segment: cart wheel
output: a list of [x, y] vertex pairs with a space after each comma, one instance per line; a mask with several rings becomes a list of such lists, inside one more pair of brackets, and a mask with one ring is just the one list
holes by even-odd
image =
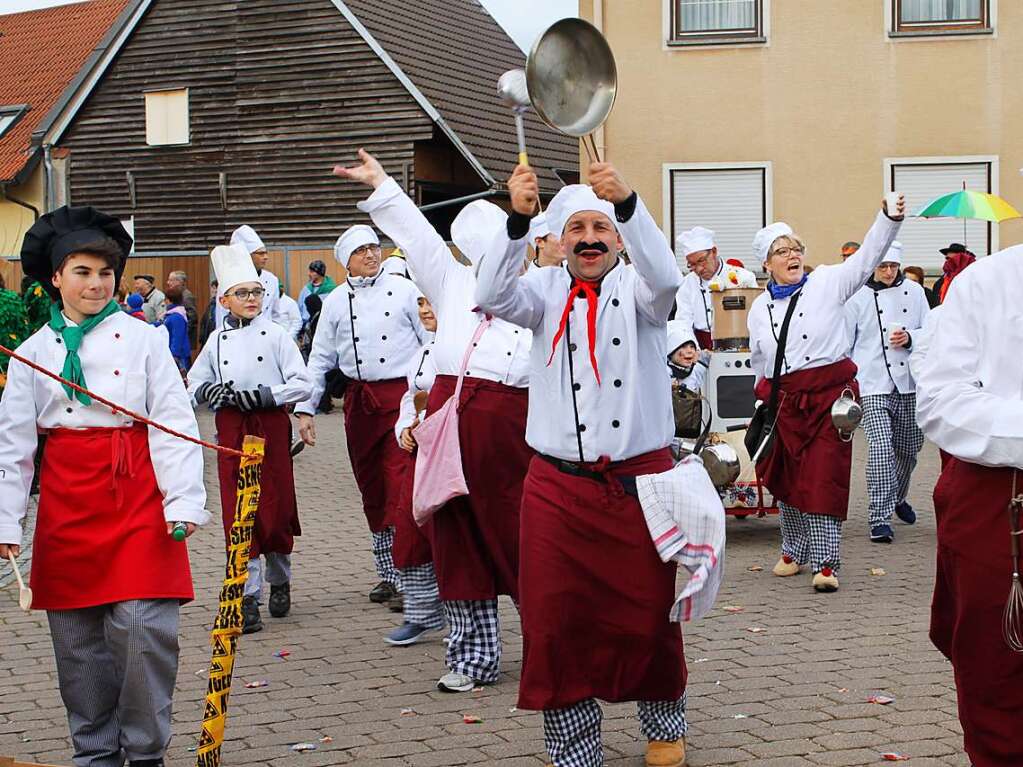
[[733, 516], [736, 517], [734, 518], [740, 521], [745, 521], [748, 516], [751, 516], [748, 514], [737, 514]]

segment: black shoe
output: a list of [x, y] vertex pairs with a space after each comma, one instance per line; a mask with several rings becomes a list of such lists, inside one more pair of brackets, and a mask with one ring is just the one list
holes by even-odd
[[269, 611], [272, 617], [281, 618], [289, 614], [291, 605], [290, 590], [290, 583], [285, 583], [280, 585], [271, 585], [268, 603]]
[[136, 760], [129, 762], [130, 767], [164, 767], [164, 760], [162, 759]]
[[882, 543], [889, 544], [893, 542], [894, 536], [892, 528], [888, 525], [881, 525], [871, 528], [870, 535], [870, 539], [872, 543]]
[[369, 598], [372, 603], [383, 604], [388, 602], [393, 598], [397, 591], [393, 585], [386, 581], [382, 581], [369, 592]]
[[404, 613], [404, 597], [402, 592], [397, 591], [394, 596], [388, 603], [389, 610], [393, 613]]
[[912, 525], [917, 521], [917, 516], [911, 505], [907, 502], [903, 501], [896, 506], [895, 511], [896, 516], [903, 522], [908, 525]]
[[250, 634], [262, 630], [263, 626], [260, 615], [258, 605], [255, 598], [251, 596], [244, 596], [242, 602], [243, 626], [242, 634]]

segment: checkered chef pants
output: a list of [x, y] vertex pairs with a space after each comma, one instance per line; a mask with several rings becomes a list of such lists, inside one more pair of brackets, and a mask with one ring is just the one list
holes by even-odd
[[481, 683], [490, 684], [497, 681], [502, 651], [497, 599], [473, 601], [443, 601], [442, 606], [449, 626], [448, 645], [446, 655], [447, 666], [450, 671], [466, 675]]
[[403, 586], [404, 604], [404, 618], [406, 622], [432, 629], [444, 628], [445, 621], [433, 564], [427, 564], [401, 569], [400, 574]]
[[[543, 711], [545, 745], [554, 767], [601, 767], [604, 763], [601, 736], [602, 709], [597, 701], [591, 698], [567, 708]], [[676, 701], [641, 701], [636, 705], [642, 733], [649, 741], [675, 741], [685, 736], [688, 728], [685, 714], [686, 706], [686, 692]]]
[[841, 540], [842, 520], [830, 516], [806, 514], [794, 507], [779, 500], [780, 517], [782, 537], [782, 553], [801, 565], [810, 563], [815, 574], [826, 566], [837, 572], [841, 564]]
[[862, 396], [863, 418], [862, 424], [868, 440], [868, 457], [866, 471], [869, 499], [869, 526], [890, 525], [897, 505], [906, 499], [912, 474], [917, 462], [917, 456], [923, 445], [924, 437], [915, 420], [916, 394], [893, 393]]
[[394, 565], [392, 550], [395, 534], [395, 527], [387, 527], [382, 532], [372, 532], [372, 552], [377, 573], [379, 578], [395, 587], [398, 591], [402, 591], [402, 584], [400, 574]]

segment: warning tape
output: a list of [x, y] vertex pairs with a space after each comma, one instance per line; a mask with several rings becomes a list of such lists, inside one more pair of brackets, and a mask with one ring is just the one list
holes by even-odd
[[211, 635], [212, 654], [201, 730], [197, 748], [196, 767], [220, 767], [221, 757], [237, 642], [242, 633], [243, 619], [241, 608], [244, 586], [248, 576], [249, 550], [260, 494], [262, 464], [265, 451], [265, 440], [247, 435], [243, 442], [238, 478], [234, 519], [229, 534], [229, 545], [225, 576], [220, 594], [218, 612]]
[[243, 452], [238, 450], [215, 444], [178, 432], [112, 402], [76, 384], [22, 356], [0, 344], [0, 352], [9, 356], [13, 359], [71, 388], [76, 391], [84, 394], [108, 407], [114, 412], [119, 412], [130, 417], [137, 422], [142, 423], [176, 437], [224, 454], [239, 457], [243, 457]]

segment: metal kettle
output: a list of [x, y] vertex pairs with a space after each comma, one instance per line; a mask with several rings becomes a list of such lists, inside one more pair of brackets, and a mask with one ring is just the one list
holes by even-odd
[[863, 413], [862, 407], [856, 399], [852, 390], [847, 386], [831, 408], [831, 421], [844, 441], [852, 441], [853, 433], [862, 421]]

